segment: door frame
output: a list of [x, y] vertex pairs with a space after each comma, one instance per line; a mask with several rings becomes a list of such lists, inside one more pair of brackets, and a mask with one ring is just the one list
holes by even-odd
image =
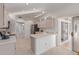
[[[70, 41], [69, 45], [70, 45], [70, 49], [69, 50], [72, 50], [72, 37], [71, 37], [71, 32], [73, 31], [71, 30], [71, 32], [69, 32], [69, 24], [71, 24], [72, 25], [72, 21], [69, 20], [67, 20], [63, 18], [58, 19], [58, 37], [57, 37], [57, 46], [59, 46], [69, 41]], [[66, 40], [65, 42], [61, 42], [61, 22], [65, 22], [68, 23], [68, 40]], [[72, 29], [72, 28], [71, 29]]]

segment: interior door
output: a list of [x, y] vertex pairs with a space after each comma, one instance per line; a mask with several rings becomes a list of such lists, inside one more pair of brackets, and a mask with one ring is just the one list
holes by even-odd
[[73, 37], [72, 42], [72, 47], [73, 51], [79, 52], [79, 17], [77, 16], [78, 17], [73, 17], [72, 24], [73, 33], [71, 34], [73, 34], [72, 39]]
[[67, 40], [68, 40], [68, 23], [64, 22], [61, 22], [61, 42], [63, 42]]
[[67, 49], [72, 50], [72, 39], [71, 35], [72, 29], [72, 21], [63, 19], [59, 19], [58, 24], [58, 38], [57, 42], [58, 46], [61, 46]]
[[[61, 42], [61, 43], [63, 47], [67, 49], [72, 50], [72, 39], [71, 35], [72, 29], [72, 25], [71, 21], [69, 21], [65, 23], [63, 24], [65, 25], [61, 24]], [[64, 29], [63, 31], [62, 29], [63, 27]], [[63, 25], [63, 26], [62, 27], [62, 25]], [[63, 33], [62, 34], [62, 32], [63, 32]]]

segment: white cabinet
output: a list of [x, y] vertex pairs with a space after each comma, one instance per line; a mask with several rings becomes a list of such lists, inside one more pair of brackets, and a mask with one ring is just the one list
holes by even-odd
[[7, 27], [8, 26], [8, 22], [9, 16], [8, 18], [8, 13], [5, 9], [3, 3], [0, 3], [0, 28]]
[[3, 15], [3, 5], [4, 4], [0, 3], [0, 26], [1, 28], [4, 24]]
[[46, 35], [48, 36], [44, 36], [39, 38], [34, 39], [36, 38], [32, 37], [31, 36], [32, 44], [32, 49], [35, 54], [41, 54], [45, 52], [46, 51], [51, 48], [56, 47], [56, 35]]
[[38, 24], [40, 28], [43, 28], [48, 29], [52, 28], [54, 24], [54, 20], [51, 18], [49, 18], [45, 20], [43, 19], [41, 19], [41, 20]]
[[0, 46], [0, 55], [14, 55], [15, 53], [15, 43], [9, 43], [11, 44], [1, 45]]

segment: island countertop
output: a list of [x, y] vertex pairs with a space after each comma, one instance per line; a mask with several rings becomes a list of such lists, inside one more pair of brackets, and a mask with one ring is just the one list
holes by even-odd
[[51, 33], [42, 32], [42, 33], [35, 34], [31, 34], [31, 37], [35, 38], [39, 38], [50, 35], [56, 35], [54, 32], [53, 34]]
[[10, 36], [10, 38], [9, 39], [1, 40], [0, 41], [0, 45], [3, 45], [12, 43], [16, 43], [16, 37], [14, 36]]

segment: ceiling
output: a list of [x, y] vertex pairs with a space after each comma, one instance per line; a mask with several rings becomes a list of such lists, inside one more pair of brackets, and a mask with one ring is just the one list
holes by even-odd
[[39, 9], [43, 10], [49, 14], [53, 16], [61, 17], [66, 16], [74, 16], [79, 15], [79, 3], [28, 3], [30, 4], [22, 3], [6, 3], [5, 6], [5, 10], [9, 12], [9, 13], [22, 11], [25, 10], [26, 11], [35, 9]]
[[22, 18], [21, 19], [23, 18], [24, 20], [28, 19], [27, 20], [31, 19], [30, 20], [39, 18], [45, 15], [46, 14], [44, 14], [41, 12], [35, 12], [37, 13], [33, 12], [35, 13], [31, 13], [20, 15], [15, 16], [18, 18]]

